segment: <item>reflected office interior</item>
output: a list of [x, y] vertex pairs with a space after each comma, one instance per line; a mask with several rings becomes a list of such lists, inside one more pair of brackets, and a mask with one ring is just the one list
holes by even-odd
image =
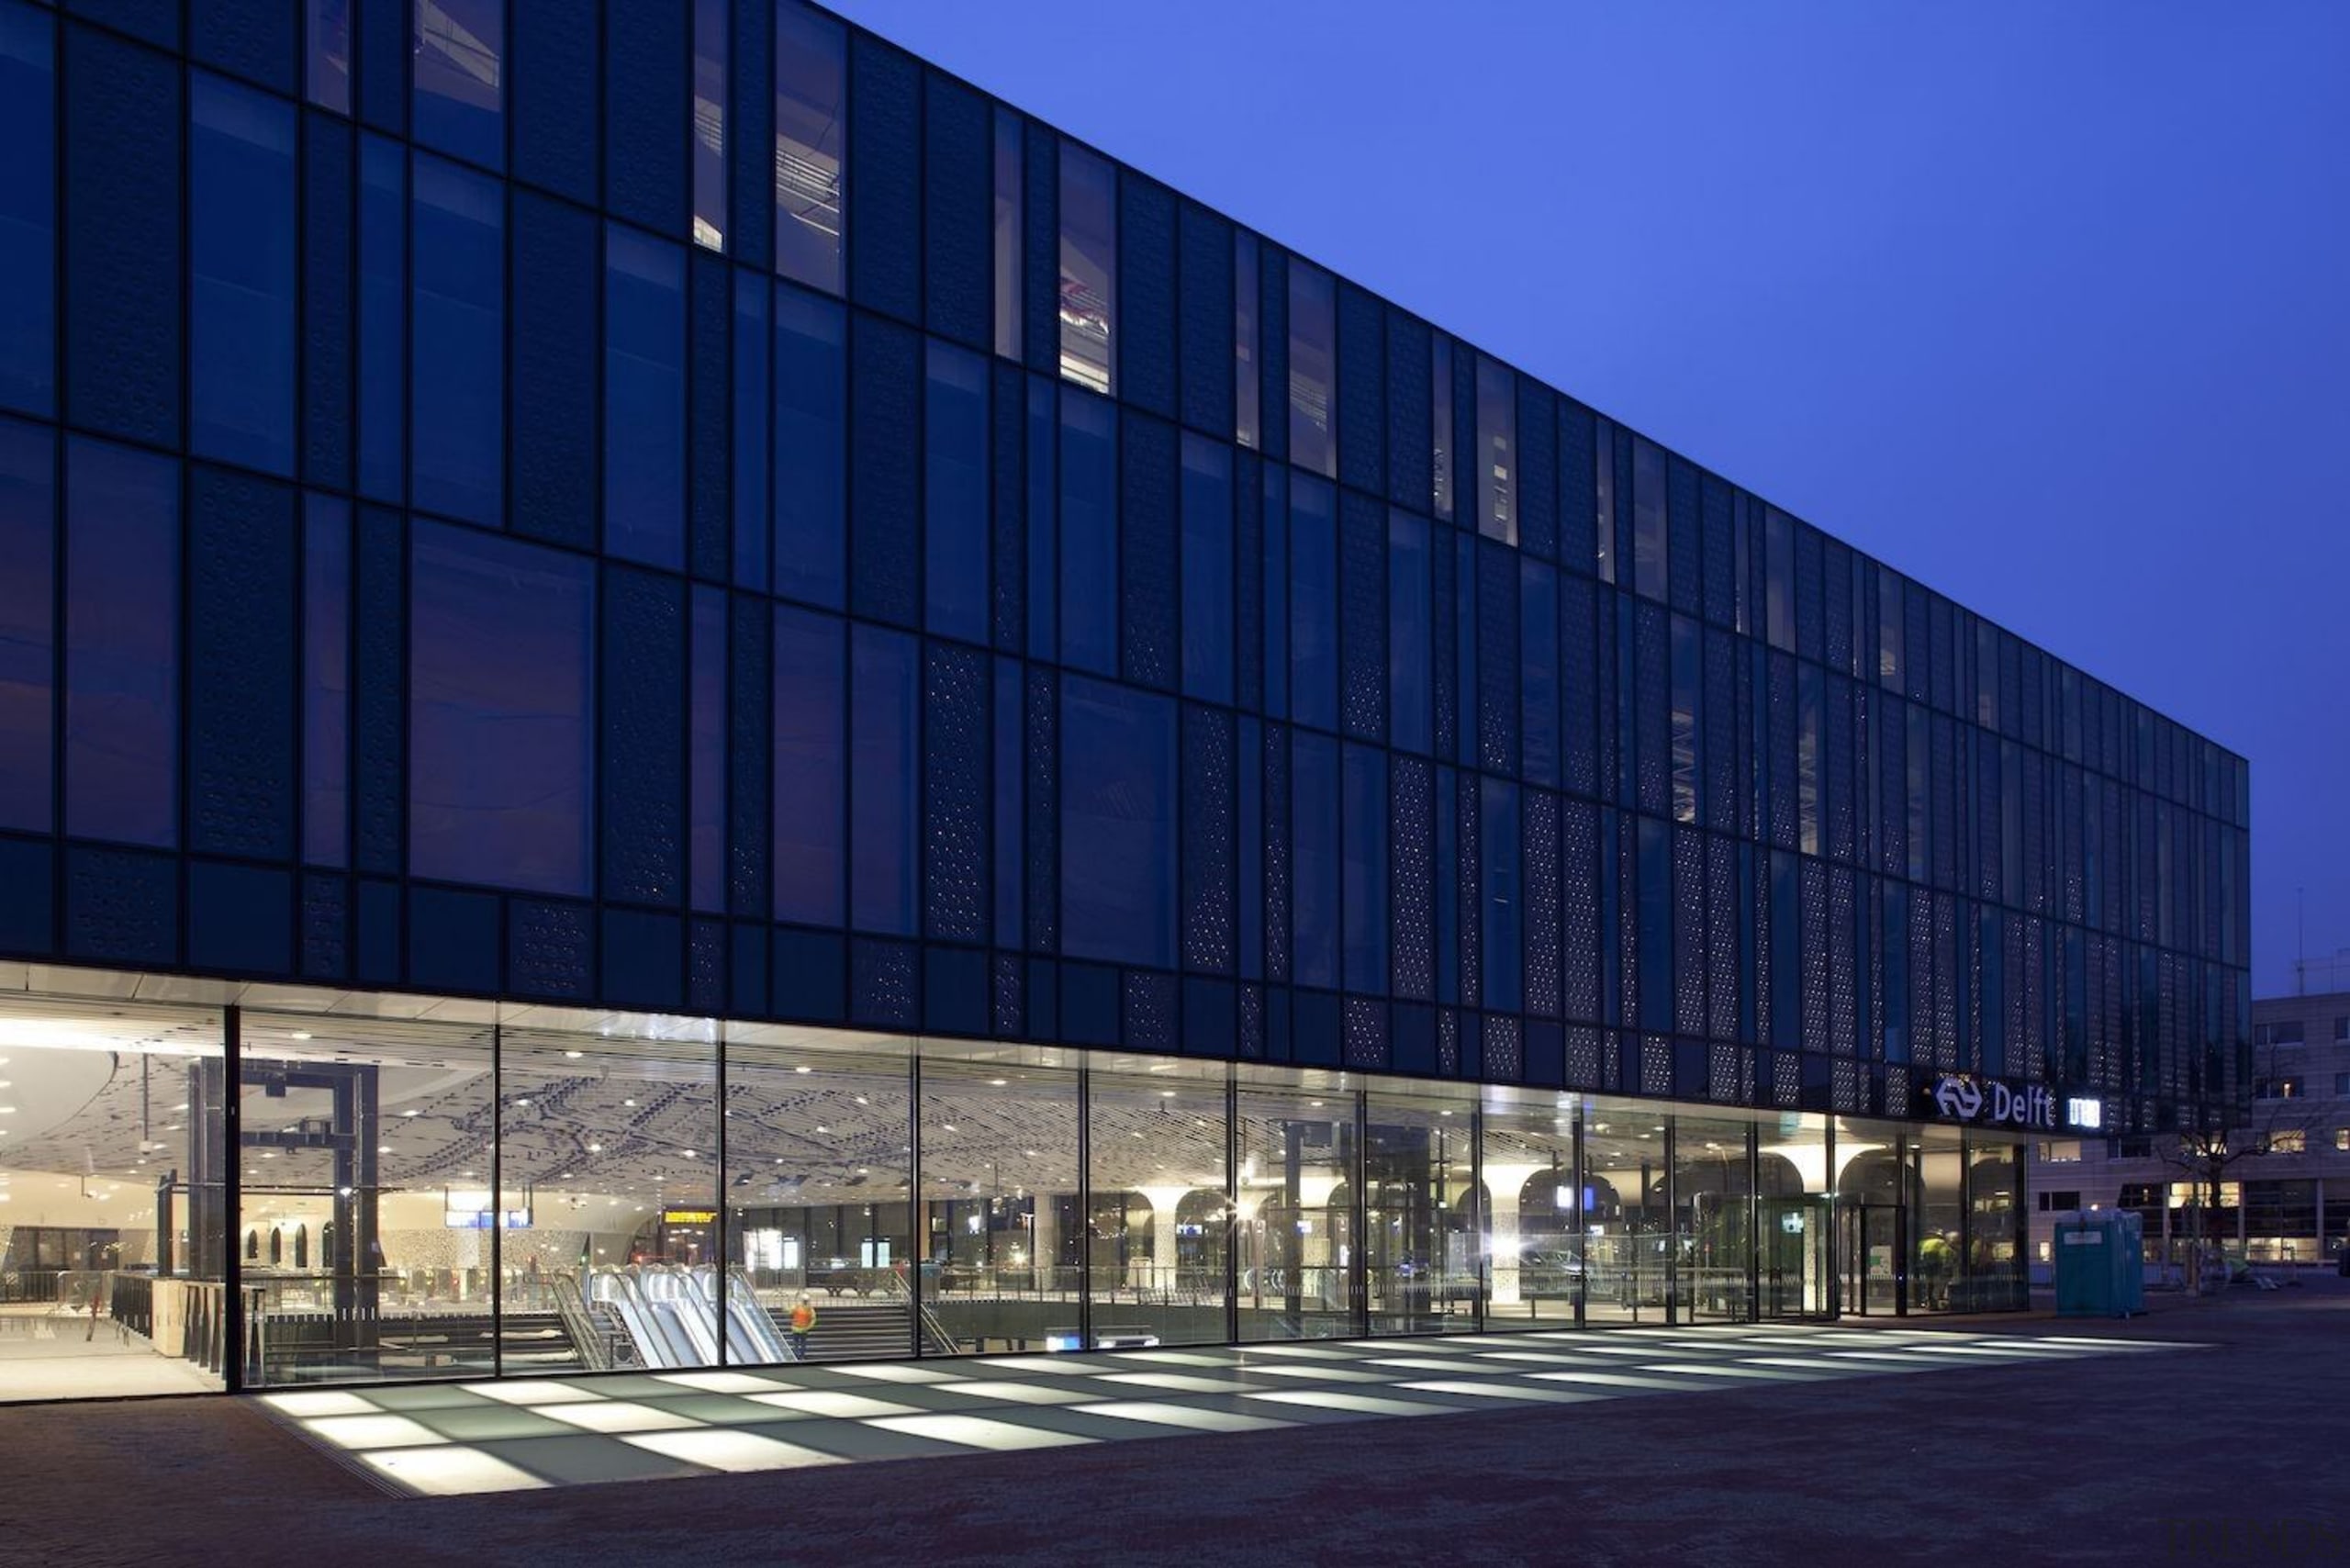
[[2020, 1145], [1953, 1129], [1277, 1066], [0, 964], [0, 1399], [1115, 1347], [1999, 1309], [2024, 1305]]

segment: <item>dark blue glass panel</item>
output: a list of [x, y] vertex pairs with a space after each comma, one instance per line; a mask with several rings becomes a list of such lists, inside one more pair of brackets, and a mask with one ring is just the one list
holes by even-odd
[[769, 586], [772, 530], [769, 498], [770, 340], [768, 321], [769, 284], [759, 274], [738, 271], [734, 276], [732, 421], [733, 579], [735, 587], [765, 592]]
[[355, 142], [353, 129], [344, 121], [319, 114], [302, 118], [301, 356], [302, 474], [308, 481], [348, 493], [354, 484], [355, 432], [353, 428]]
[[1477, 694], [1481, 765], [1489, 770], [1515, 774], [1520, 767], [1520, 702], [1521, 662], [1518, 622], [1521, 593], [1517, 553], [1502, 544], [1489, 541], [1479, 544]]
[[606, 226], [603, 470], [605, 548], [611, 554], [677, 571], [684, 566], [686, 311], [683, 249], [616, 224]]
[[515, 533], [587, 550], [597, 546], [604, 375], [599, 361], [601, 300], [605, 285], [600, 221], [589, 213], [520, 186], [511, 193], [510, 269], [516, 286], [509, 324], [512, 505], [508, 521]]
[[1124, 678], [1130, 683], [1162, 689], [1174, 689], [1180, 678], [1179, 454], [1175, 429], [1158, 419], [1129, 413], [1121, 420], [1120, 490], [1120, 629]]
[[348, 864], [350, 710], [352, 547], [349, 506], [339, 498], [313, 494], [305, 498], [303, 560], [303, 756], [302, 856], [312, 865], [340, 867]]
[[852, 319], [848, 388], [850, 413], [850, 607], [859, 617], [908, 627], [919, 626], [922, 615], [922, 532], [919, 447], [923, 372], [921, 334], [895, 323], [861, 312]]
[[926, 645], [923, 675], [921, 752], [923, 777], [923, 821], [918, 856], [923, 880], [923, 935], [934, 940], [979, 943], [987, 939], [990, 915], [988, 786], [990, 741], [989, 659], [978, 649], [938, 640]]
[[1256, 980], [1262, 976], [1265, 924], [1263, 776], [1261, 766], [1262, 723], [1251, 716], [1240, 720], [1237, 756], [1238, 929], [1240, 972], [1244, 979]]
[[1301, 474], [1292, 480], [1289, 515], [1290, 554], [1289, 609], [1291, 716], [1299, 723], [1334, 731], [1337, 725], [1338, 674], [1337, 525], [1335, 493], [1326, 483]]
[[1071, 677], [1063, 690], [1060, 879], [1064, 951], [1069, 957], [1169, 968], [1175, 964], [1177, 862], [1175, 808], [1177, 754], [1175, 710], [1172, 700]]
[[1024, 845], [1023, 691], [1022, 666], [1016, 659], [1000, 658], [994, 662], [992, 721], [994, 936], [997, 946], [1016, 949], [1024, 944]]
[[1389, 817], [1388, 761], [1383, 750], [1348, 744], [1343, 753], [1343, 963], [1345, 986], [1348, 991], [1382, 994], [1387, 991], [1390, 913], [1388, 835]]
[[[1795, 1049], [1801, 1044], [1802, 976], [1800, 967], [1799, 883], [1797, 857], [1785, 852], [1773, 852], [1768, 856], [1769, 940], [1769, 1043], [1782, 1049]], [[1647, 962], [1649, 879], [1648, 843], [1644, 833], [1642, 846], [1643, 960]], [[1651, 986], [1644, 972], [1641, 1012], [1644, 1021], [1649, 1015], [1650, 992], [1661, 990], [1669, 995], [1670, 985]], [[1644, 823], [1642, 828], [1662, 832], [1661, 825]]]
[[1392, 743], [1398, 748], [1426, 754], [1432, 745], [1431, 635], [1431, 568], [1428, 522], [1400, 510], [1391, 511], [1389, 521], [1389, 700]]
[[1025, 646], [1027, 610], [1026, 592], [1024, 490], [1027, 479], [1023, 454], [1026, 434], [1025, 380], [1016, 366], [1000, 360], [990, 367], [991, 391], [990, 420], [990, 479], [989, 488], [990, 552], [993, 579], [990, 601], [990, 628], [994, 648], [1001, 653], [1018, 655]]
[[178, 838], [179, 624], [181, 532], [178, 465], [171, 460], [90, 441], [75, 440], [67, 448], [65, 612], [65, 828], [71, 835], [171, 846]]
[[845, 516], [845, 320], [839, 305], [780, 285], [774, 297], [774, 577], [778, 594], [834, 609], [845, 607], [846, 588]]
[[[73, 28], [65, 36], [62, 191], [92, 196], [62, 203], [64, 235], [62, 328], [65, 342], [64, 403], [67, 420], [80, 427], [170, 447], [182, 439], [183, 396], [183, 70], [176, 62], [87, 28]], [[4, 161], [18, 161], [13, 146]]]
[[[361, 510], [357, 528], [353, 688], [353, 856], [358, 870], [396, 874], [403, 864], [406, 711], [404, 682], [408, 548], [401, 514], [373, 507]], [[386, 931], [369, 913], [381, 911], [381, 896], [363, 890], [358, 905], [361, 916], [360, 972], [363, 978], [397, 978], [397, 963], [377, 964], [386, 954], [374, 939]]]
[[[599, 126], [599, 99], [602, 83], [600, 36], [603, 6], [569, 0], [511, 0], [512, 151], [514, 177], [591, 209], [597, 204], [600, 190], [599, 163], [603, 140]], [[372, 73], [374, 65], [363, 45], [362, 73]]]
[[409, 868], [415, 876], [584, 896], [590, 890], [594, 693], [590, 660], [595, 599], [591, 564], [572, 554], [464, 529], [419, 521], [411, 531]]
[[199, 72], [190, 77], [190, 447], [198, 454], [288, 476], [295, 466], [296, 337], [295, 114], [290, 105]]
[[724, 865], [727, 765], [726, 682], [727, 629], [725, 595], [716, 588], [695, 587], [690, 610], [688, 683], [688, 896], [693, 909], [721, 913], [725, 907]]
[[1263, 665], [1264, 707], [1268, 717], [1287, 716], [1291, 681], [1290, 530], [1287, 467], [1269, 463], [1264, 469], [1261, 487]]
[[[727, 899], [730, 913], [767, 918], [772, 912], [769, 852], [774, 825], [770, 779], [775, 762], [774, 662], [776, 651], [771, 622], [780, 612], [764, 597], [732, 596], [728, 644], [728, 819]], [[734, 948], [737, 994], [765, 995], [764, 946], [738, 942]], [[817, 824], [838, 844], [840, 827], [836, 817]]]
[[1907, 1063], [1911, 1060], [1909, 1021], [1910, 994], [1908, 952], [1908, 889], [1889, 880], [1884, 885], [1881, 943], [1882, 991], [1879, 999], [1884, 1058], [1890, 1063]]
[[609, 212], [662, 233], [688, 236], [693, 180], [687, 162], [700, 147], [690, 128], [693, 101], [689, 30], [695, 7], [674, 0], [607, 0], [604, 32], [605, 155], [604, 205]]
[[990, 342], [990, 219], [993, 199], [993, 113], [987, 100], [963, 84], [934, 72], [926, 74], [924, 88], [923, 224], [924, 256], [923, 277], [925, 323], [931, 330], [982, 349]]
[[1388, 638], [1390, 615], [1385, 508], [1366, 495], [1342, 491], [1340, 524], [1340, 593], [1341, 716], [1346, 734], [1354, 738], [1381, 743], [1387, 738]]
[[1521, 742], [1524, 777], [1529, 781], [1556, 789], [1560, 781], [1561, 754], [1559, 729], [1558, 611], [1556, 570], [1542, 562], [1525, 558], [1520, 565]]
[[1225, 703], [1232, 701], [1235, 628], [1233, 600], [1233, 496], [1230, 447], [1187, 432], [1181, 442], [1182, 686], [1187, 695]]
[[[852, 628], [851, 696], [853, 781], [850, 795], [850, 924], [858, 929], [910, 935], [914, 931], [917, 868], [916, 810], [920, 778], [918, 711], [919, 644], [910, 635], [858, 625]], [[778, 665], [778, 688], [793, 678], [789, 666]]]
[[357, 408], [360, 489], [370, 498], [397, 503], [405, 497], [406, 440], [407, 155], [397, 143], [367, 134], [360, 141], [358, 360]]
[[419, 508], [492, 526], [501, 521], [504, 385], [503, 301], [503, 196], [498, 182], [436, 159], [420, 156], [413, 164], [410, 420], [413, 502]]
[[1060, 393], [1060, 597], [1061, 656], [1067, 664], [1113, 677], [1119, 669], [1118, 600], [1119, 577], [1115, 406], [1070, 386]]
[[684, 587], [673, 577], [614, 566], [608, 566], [602, 576], [599, 676], [600, 890], [605, 899], [675, 907], [684, 893], [687, 737], [683, 722], [687, 684]]
[[932, 633], [978, 644], [987, 641], [989, 614], [989, 370], [981, 355], [933, 340], [928, 344], [923, 434], [925, 445], [925, 624]]
[[1515, 1012], [1522, 1006], [1524, 892], [1521, 870], [1518, 786], [1508, 780], [1487, 776], [1479, 780], [1480, 869], [1482, 899], [1483, 1003], [1487, 1009]]
[[1458, 725], [1456, 760], [1466, 766], [1475, 766], [1481, 758], [1481, 726], [1489, 716], [1483, 710], [1479, 668], [1484, 629], [1479, 613], [1481, 584], [1477, 537], [1464, 530], [1453, 535], [1454, 609], [1453, 629], [1455, 689]]
[[1179, 356], [1183, 422], [1222, 437], [1236, 430], [1234, 398], [1236, 364], [1235, 267], [1232, 230], [1225, 219], [1195, 203], [1185, 200], [1179, 210]]
[[492, 169], [503, 167], [503, 64], [506, 51], [504, 0], [414, 0], [414, 21], [411, 110], [414, 139], [420, 142]]
[[[737, 331], [733, 297], [737, 286], [751, 280], [708, 249], [698, 246], [688, 252], [689, 306], [688, 425], [689, 447], [688, 571], [702, 580], [729, 581], [733, 570], [730, 538], [733, 515], [730, 429], [730, 345]], [[763, 401], [752, 411], [765, 414]]]
[[920, 68], [911, 56], [867, 32], [850, 35], [846, 209], [851, 293], [859, 304], [902, 320], [921, 319], [921, 163], [922, 86]]
[[1184, 904], [1182, 954], [1186, 968], [1229, 974], [1234, 963], [1236, 876], [1233, 843], [1235, 725], [1231, 712], [1194, 704], [1185, 707], [1182, 722], [1183, 766], [1181, 788], [1181, 854]]
[[1293, 979], [1299, 985], [1336, 988], [1341, 980], [1342, 881], [1340, 842], [1339, 745], [1335, 740], [1302, 730], [1292, 731], [1291, 760], [1293, 911], [1292, 921]]
[[56, 565], [54, 438], [48, 430], [12, 420], [0, 420], [0, 561], [6, 565], [0, 572], [0, 826], [39, 834], [53, 832], [54, 685], [56, 672], [54, 594]]
[[1673, 951], [1672, 829], [1663, 823], [1643, 817], [1638, 821], [1637, 874], [1639, 994], [1639, 1022], [1641, 1028], [1657, 1032], [1671, 1031], [1674, 1019], [1674, 956]]
[[49, 17], [27, 5], [0, 5], [0, 144], [10, 151], [0, 162], [0, 297], [9, 301], [10, 326], [0, 337], [0, 407], [48, 415], [55, 403], [56, 245], [54, 28]]
[[840, 924], [844, 911], [846, 774], [845, 633], [842, 622], [832, 617], [780, 607], [775, 612], [774, 755], [775, 917], [818, 924]]
[[728, 0], [732, 21], [730, 91], [726, 106], [725, 155], [729, 163], [729, 219], [723, 222], [726, 251], [744, 264], [763, 270], [770, 266], [774, 236], [774, 50], [771, 43], [776, 14], [771, 0]]
[[1057, 435], [1058, 423], [1056, 387], [1046, 379], [1032, 377], [1026, 385], [1025, 450], [1026, 548], [1027, 556], [1026, 631], [1030, 656], [1052, 661], [1058, 659], [1058, 480]]
[[[284, 95], [297, 93], [297, 7], [282, 0], [212, 0], [207, 5], [189, 7], [189, 53], [205, 64], [260, 84]], [[319, 10], [315, 1], [306, 9]]]
[[1119, 274], [1115, 302], [1116, 391], [1122, 400], [1170, 419], [1175, 415], [1175, 198], [1165, 187], [1125, 168], [1118, 173], [1117, 259]]

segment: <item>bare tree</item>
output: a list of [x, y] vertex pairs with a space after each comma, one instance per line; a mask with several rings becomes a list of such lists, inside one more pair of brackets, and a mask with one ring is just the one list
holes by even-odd
[[2200, 1293], [2207, 1260], [2226, 1253], [2221, 1226], [2222, 1186], [2244, 1162], [2264, 1159], [2274, 1153], [2300, 1153], [2322, 1116], [2301, 1085], [2283, 1074], [2272, 1046], [2258, 1079], [2234, 1078], [2213, 1069], [2198, 1074], [2180, 1107], [2177, 1126], [2156, 1142], [2157, 1152], [2165, 1162], [2182, 1171], [2188, 1182], [2190, 1204], [2200, 1213], [2199, 1236], [2189, 1233], [2188, 1291]]

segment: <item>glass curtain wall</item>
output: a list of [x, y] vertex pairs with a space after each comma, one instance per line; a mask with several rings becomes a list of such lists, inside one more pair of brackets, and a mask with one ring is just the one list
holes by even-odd
[[[245, 1383], [264, 1386], [1467, 1331], [1490, 1327], [1690, 1323], [1994, 1309], [2023, 1303], [2020, 1146], [2012, 1138], [1790, 1113], [1681, 1112], [1645, 1103], [1036, 1047], [989, 1048], [839, 1031], [424, 999], [287, 993], [297, 1012], [7, 1002], [0, 1025], [0, 1398]], [[241, 1274], [250, 1326], [231, 1368], [230, 1273]]]
[[794, 1361], [909, 1355], [914, 1346], [909, 1305], [897, 1271], [914, 1253], [909, 1222], [912, 1145], [911, 1040], [767, 1025], [729, 1025], [725, 1040], [725, 1181], [729, 1360]]
[[1371, 1090], [1364, 1108], [1362, 1249], [1369, 1333], [1410, 1334], [1471, 1331], [1477, 1326], [1481, 1292], [1474, 1104], [1463, 1097]]
[[1218, 1343], [1229, 1338], [1225, 1281], [1231, 1211], [1226, 1177], [1228, 1125], [1225, 1074], [1221, 1066], [1120, 1058], [1089, 1076], [1088, 1125], [1090, 1336], [1096, 1346], [1149, 1338], [1167, 1345]]
[[1672, 1242], [1667, 1118], [1653, 1107], [1592, 1105], [1586, 1109], [1583, 1181], [1585, 1230], [1585, 1317], [1589, 1323], [1659, 1323], [1666, 1320]]
[[1964, 1311], [2020, 1310], [2029, 1304], [2024, 1247], [2022, 1144], [1970, 1134], [1966, 1141], [1966, 1243], [1963, 1285], [1953, 1309]]
[[1050, 1345], [1073, 1349], [1083, 1344], [1088, 1218], [1080, 1208], [1083, 1157], [1078, 1072], [1057, 1065], [1060, 1053], [1041, 1052], [995, 1059], [923, 1058], [919, 1135], [922, 1354], [961, 1354]]
[[1913, 1314], [1953, 1311], [1953, 1301], [1962, 1297], [1966, 1249], [1964, 1223], [1966, 1206], [1964, 1135], [1957, 1128], [1929, 1126], [1911, 1130], [1904, 1139], [1912, 1188], [1913, 1211], [1908, 1231], [1909, 1299], [1907, 1309]]
[[231, 1238], [223, 1112], [227, 1100], [222, 1015], [215, 1010], [148, 1007], [128, 1002], [104, 1006], [10, 1001], [0, 1003], [0, 1402], [220, 1389], [229, 1346], [225, 1276]]
[[1831, 1311], [1834, 1270], [1831, 1185], [1828, 1175], [1831, 1156], [1828, 1126], [1820, 1117], [1785, 1112], [1757, 1124], [1755, 1175], [1757, 1314], [1764, 1319], [1819, 1317]]
[[1240, 1161], [1236, 1183], [1237, 1338], [1244, 1341], [1345, 1337], [1358, 1331], [1358, 1256], [1353, 1220], [1359, 1162], [1354, 1094], [1337, 1090], [1280, 1090], [1244, 1083], [1236, 1092], [1236, 1140]]
[[1674, 1297], [1679, 1321], [1744, 1321], [1750, 1316], [1756, 1229], [1751, 1123], [1741, 1119], [1684, 1117], [1673, 1118], [1673, 1167]]
[[[589, 1032], [510, 1025], [500, 1030], [496, 1224], [501, 1229], [500, 1369], [509, 1373], [626, 1366], [669, 1370], [719, 1365], [718, 1050], [715, 1025], [710, 1020], [614, 1016]], [[587, 1346], [580, 1344], [581, 1316], [599, 1330]]]
[[1576, 1103], [1568, 1096], [1516, 1097], [1506, 1091], [1491, 1091], [1482, 1111], [1482, 1177], [1486, 1236], [1484, 1320], [1489, 1327], [1572, 1326], [1581, 1315], [1585, 1268], [1584, 1195], [1578, 1181], [1575, 1150]]
[[[502, 1243], [521, 1233], [491, 1198], [498, 1151], [495, 1036], [487, 1005], [451, 1004], [432, 1009], [456, 1016], [433, 1019], [244, 1012], [240, 1015], [240, 1202], [235, 1230], [248, 1323], [246, 1381], [260, 1386], [493, 1375], [498, 1369], [498, 1261]], [[589, 1363], [541, 1345], [541, 1360], [575, 1372]]]

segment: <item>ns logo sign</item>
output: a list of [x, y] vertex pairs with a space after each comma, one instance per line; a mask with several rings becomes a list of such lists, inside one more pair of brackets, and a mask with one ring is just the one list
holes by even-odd
[[1934, 1108], [1943, 1116], [1957, 1122], [2053, 1129], [2058, 1125], [2055, 1097], [2044, 1087], [2014, 1088], [1997, 1081], [1979, 1081], [1964, 1075], [1945, 1074], [1936, 1082], [1930, 1095]]

